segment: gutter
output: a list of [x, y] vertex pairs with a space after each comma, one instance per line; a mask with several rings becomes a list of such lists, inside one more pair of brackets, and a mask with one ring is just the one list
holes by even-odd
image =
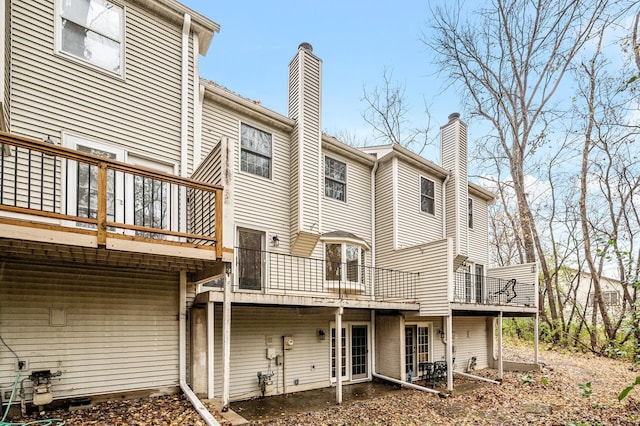
[[197, 397], [186, 382], [186, 292], [187, 280], [185, 271], [180, 271], [180, 278], [179, 316], [179, 382], [181, 390], [204, 421], [209, 426], [220, 426], [218, 422]]

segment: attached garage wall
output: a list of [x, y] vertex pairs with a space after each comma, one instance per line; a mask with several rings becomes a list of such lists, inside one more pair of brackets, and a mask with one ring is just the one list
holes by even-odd
[[[34, 370], [62, 371], [62, 375], [54, 379], [52, 390], [55, 398], [149, 389], [167, 391], [178, 385], [178, 311], [179, 279], [177, 274], [119, 269], [106, 269], [74, 267], [56, 267], [0, 262], [0, 335], [21, 359], [28, 362], [28, 369], [23, 376]], [[3, 346], [0, 350], [0, 385], [4, 389], [13, 382], [16, 372], [16, 358]], [[26, 381], [27, 399], [31, 399], [31, 385]]]

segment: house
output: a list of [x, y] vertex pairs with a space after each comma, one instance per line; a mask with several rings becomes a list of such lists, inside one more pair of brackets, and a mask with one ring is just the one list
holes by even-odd
[[454, 113], [441, 129], [441, 164], [435, 164], [397, 145], [355, 148], [322, 133], [321, 62], [307, 42], [300, 45], [289, 66], [289, 110], [285, 116], [198, 76], [198, 54], [204, 55], [219, 25], [173, 0], [3, 0], [2, 125], [0, 159], [0, 392], [7, 392], [18, 374], [26, 378], [24, 400], [40, 406], [52, 400], [109, 395], [158, 394], [182, 390], [200, 410], [199, 397], [222, 398], [224, 408], [233, 400], [334, 386], [340, 403], [343, 384], [380, 378], [407, 383], [424, 378], [432, 362], [446, 361], [447, 389], [453, 389], [453, 370], [463, 374], [488, 366], [502, 370], [500, 319], [504, 316], [538, 316], [536, 265], [491, 269], [488, 262], [488, 207], [494, 195], [467, 179], [467, 125]]
[[495, 331], [502, 316], [537, 316], [537, 271], [535, 263], [491, 270], [488, 261], [488, 206], [494, 195], [467, 179], [467, 125], [454, 113], [441, 129], [441, 164], [437, 165], [396, 144], [359, 148], [347, 145], [321, 132], [321, 91], [322, 63], [308, 43], [302, 43], [289, 65], [289, 109], [286, 117], [211, 82], [203, 81], [202, 148], [207, 154], [193, 176], [225, 188], [225, 235], [234, 235], [234, 262], [224, 280], [202, 281], [192, 309], [191, 374], [193, 389], [200, 395], [229, 401], [334, 386], [340, 403], [342, 384], [380, 377], [405, 382], [423, 378], [430, 362], [445, 361], [449, 369], [447, 388], [453, 389], [453, 369], [462, 373], [494, 365], [502, 371], [501, 345]]

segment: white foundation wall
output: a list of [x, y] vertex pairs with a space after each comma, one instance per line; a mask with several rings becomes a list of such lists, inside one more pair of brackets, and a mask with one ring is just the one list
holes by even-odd
[[[266, 395], [288, 393], [330, 386], [331, 365], [330, 354], [331, 327], [335, 317], [335, 310], [323, 308], [308, 308], [237, 306], [233, 305], [231, 317], [230, 396], [231, 400], [243, 400], [261, 395], [258, 383], [258, 372], [265, 374], [273, 372], [273, 387]], [[222, 393], [222, 305], [216, 305], [214, 311], [214, 395], [219, 398]], [[354, 324], [368, 324], [370, 333], [370, 312], [366, 310], [346, 310], [342, 318], [344, 328]], [[293, 339], [294, 345], [288, 350], [284, 349], [284, 337]], [[267, 360], [267, 348], [272, 348], [278, 360]], [[318, 330], [323, 330], [325, 334], [323, 341], [318, 335]]]
[[[52, 391], [55, 398], [63, 398], [143, 390], [171, 393], [179, 381], [178, 315], [179, 275], [154, 271], [96, 268], [77, 266], [48, 266], [0, 261], [0, 335], [27, 366], [23, 378], [37, 370], [62, 371], [61, 376], [53, 379]], [[0, 387], [6, 391], [15, 378], [17, 359], [4, 345], [0, 350]], [[31, 400], [31, 384], [26, 381], [27, 400]]]

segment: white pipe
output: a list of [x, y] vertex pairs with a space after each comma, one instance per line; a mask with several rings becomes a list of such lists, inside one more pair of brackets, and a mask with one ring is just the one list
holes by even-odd
[[466, 373], [454, 371], [453, 373], [465, 377], [481, 381], [483, 381], [495, 384], [501, 384], [501, 382], [500, 382], [482, 377], [473, 375]]
[[407, 387], [414, 389], [432, 393], [437, 394], [441, 394], [441, 392], [436, 390], [418, 385], [411, 383], [406, 382], [386, 376], [375, 373], [372, 373], [374, 377], [394, 383]]
[[186, 382], [186, 286], [187, 284], [186, 271], [180, 271], [179, 319], [179, 381], [181, 390], [208, 426], [220, 426], [217, 421], [196, 396]]
[[371, 201], [371, 264], [372, 268], [371, 281], [371, 299], [375, 301], [375, 277], [376, 255], [376, 232], [375, 228], [376, 224], [375, 193], [376, 187], [376, 174], [379, 164], [377, 160], [371, 172], [371, 185], [370, 183], [371, 191], [370, 195]]

